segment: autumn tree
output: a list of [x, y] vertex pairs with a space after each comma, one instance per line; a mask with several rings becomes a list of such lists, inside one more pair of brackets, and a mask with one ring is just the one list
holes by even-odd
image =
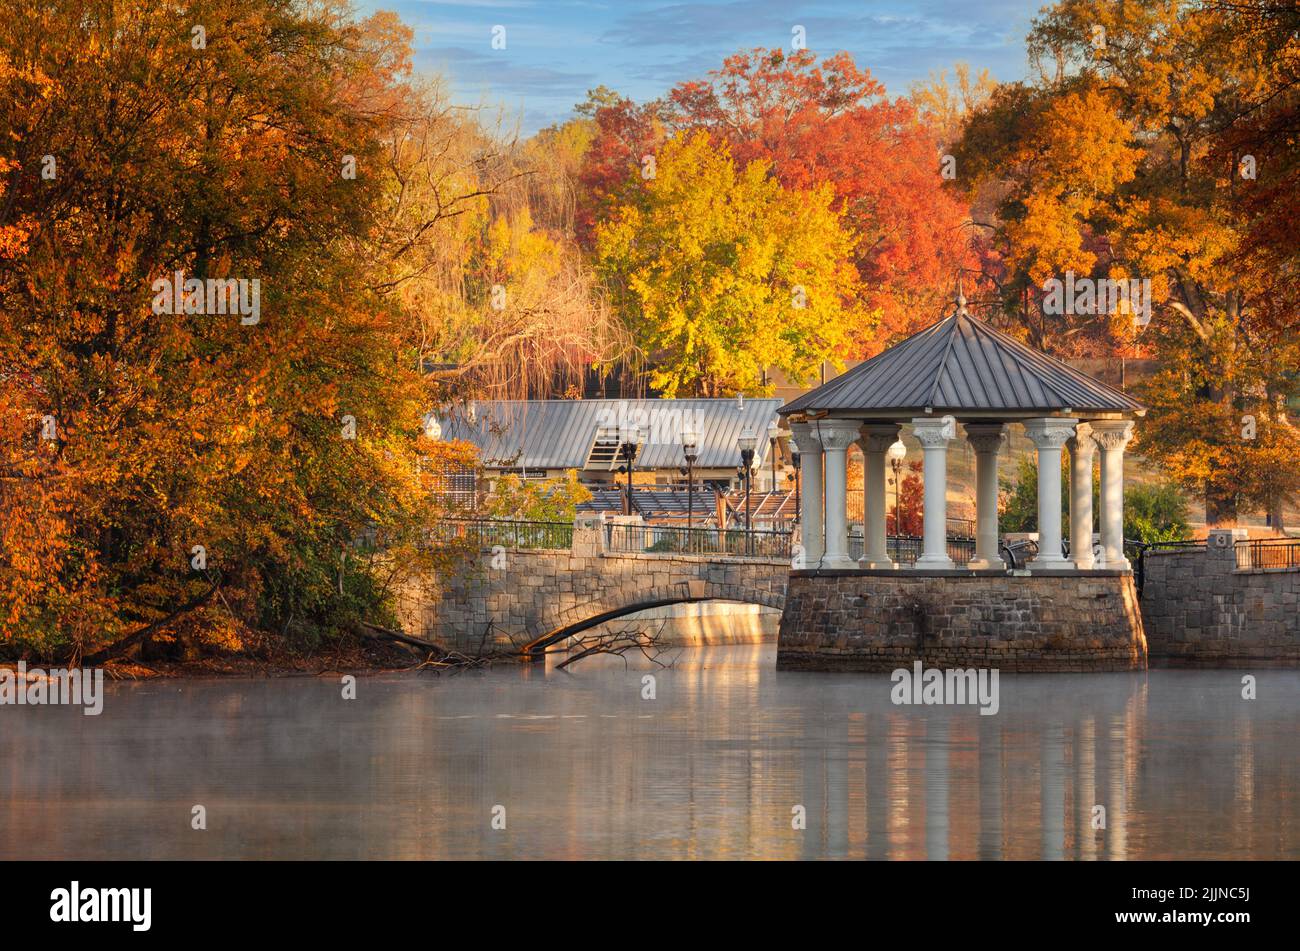
[[657, 153], [654, 176], [643, 180], [611, 219], [597, 228], [597, 259], [615, 302], [649, 357], [652, 384], [670, 399], [680, 394], [717, 396], [762, 390], [761, 369], [774, 365], [796, 379], [807, 379], [821, 362], [835, 355], [851, 329], [866, 319], [857, 302], [852, 240], [827, 185], [805, 191], [784, 188], [768, 174], [767, 163], [758, 159], [739, 169], [725, 146], [698, 132], [672, 139]]
[[855, 259], [865, 305], [881, 319], [879, 327], [864, 327], [854, 337], [854, 355], [869, 356], [895, 340], [931, 322], [949, 295], [958, 270], [968, 259], [968, 239], [963, 227], [967, 211], [961, 199], [943, 188], [938, 141], [907, 98], [889, 99], [883, 86], [845, 52], [821, 58], [811, 51], [755, 50], [731, 56], [705, 80], [681, 83], [670, 92], [676, 128], [703, 128], [731, 146], [738, 162], [765, 160], [784, 187], [807, 190], [827, 182], [835, 192], [835, 206], [856, 238]]
[[[1277, 295], [1279, 283], [1266, 261], [1294, 261], [1296, 242], [1272, 238], [1253, 249], [1249, 195], [1289, 167], [1281, 160], [1262, 167], [1229, 146], [1243, 123], [1261, 123], [1295, 106], [1294, 56], [1279, 55], [1247, 27], [1260, 4], [1207, 4], [1150, 0], [1120, 4], [1091, 0], [1062, 0], [1036, 19], [1028, 47], [1041, 75], [1034, 85], [1004, 87], [969, 121], [957, 159], [975, 174], [965, 187], [996, 178], [1005, 189], [994, 228], [1006, 270], [1002, 297], [1009, 308], [1041, 293], [1044, 279], [1071, 271], [1082, 278], [1149, 279], [1155, 314], [1142, 336], [1165, 368], [1145, 394], [1153, 409], [1140, 428], [1138, 445], [1183, 485], [1204, 495], [1208, 523], [1232, 522], [1239, 502], [1252, 505], [1264, 495], [1293, 494], [1300, 485], [1300, 474], [1281, 472], [1277, 461], [1300, 450], [1300, 440], [1278, 408], [1295, 389], [1295, 298]], [[1133, 331], [1133, 313], [1097, 314], [1111, 324], [1116, 340]], [[1286, 50], [1295, 46], [1280, 22], [1257, 24]], [[1256, 429], [1245, 430], [1243, 417], [1253, 417]]]
[[[7, 596], [0, 631], [10, 650], [82, 658], [152, 630], [233, 645], [253, 629], [309, 640], [391, 615], [375, 545], [417, 537], [435, 510], [423, 489], [417, 461], [430, 448], [419, 423], [430, 398], [404, 302], [391, 292], [394, 200], [382, 160], [420, 91], [409, 85], [409, 34], [390, 16], [357, 23], [337, 8], [275, 0], [213, 0], [191, 15], [148, 2], [19, 6], [0, 19], [0, 57], [13, 68], [0, 73], [0, 161], [8, 171], [0, 227], [0, 399], [6, 407], [0, 445], [7, 541], [0, 562], [0, 588]], [[243, 281], [239, 307], [207, 288]], [[445, 216], [426, 216], [412, 232], [436, 230]], [[455, 197], [468, 185], [450, 180], [441, 195]], [[182, 294], [170, 293], [179, 272]]]
[[580, 244], [589, 249], [594, 246], [597, 226], [611, 217], [632, 180], [632, 172], [643, 174], [649, 170], [654, 154], [670, 134], [666, 124], [667, 106], [659, 99], [640, 105], [601, 86], [589, 93], [588, 100], [575, 108], [580, 115], [591, 118], [577, 120], [590, 125], [592, 138], [584, 150], [578, 178], [580, 188], [575, 225], [576, 237]]
[[384, 184], [377, 232], [359, 239], [357, 254], [374, 257], [375, 289], [409, 315], [414, 335], [410, 341], [438, 400], [483, 396], [525, 397], [550, 394], [557, 381], [577, 379], [591, 363], [609, 362], [626, 350], [626, 334], [594, 290], [591, 269], [573, 240], [578, 168], [589, 138], [582, 121], [546, 131], [524, 142], [450, 102], [445, 85], [421, 81], [395, 101], [376, 174]]
[[607, 216], [634, 168], [639, 170], [669, 135], [703, 131], [730, 148], [731, 157], [741, 168], [760, 160], [782, 187], [805, 192], [827, 184], [833, 192], [833, 206], [856, 239], [853, 256], [861, 299], [877, 319], [855, 328], [846, 343], [846, 355], [871, 355], [895, 339], [933, 320], [968, 255], [965, 206], [959, 196], [943, 189], [936, 133], [907, 99], [889, 99], [882, 85], [844, 53], [819, 59], [812, 51], [754, 50], [730, 56], [705, 78], [678, 83], [663, 100], [638, 105], [624, 99], [593, 109], [598, 128], [582, 172], [592, 222]]
[[998, 86], [987, 69], [981, 69], [973, 75], [968, 63], [960, 62], [955, 64], [951, 80], [946, 69], [930, 73], [928, 80], [912, 84], [909, 90], [909, 97], [918, 115], [931, 128], [942, 148], [954, 145], [960, 138], [968, 117], [986, 104]]

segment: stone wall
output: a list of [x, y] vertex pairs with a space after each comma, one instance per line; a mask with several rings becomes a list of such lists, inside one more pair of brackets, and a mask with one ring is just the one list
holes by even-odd
[[1215, 543], [1219, 533], [1213, 533], [1205, 549], [1150, 551], [1144, 558], [1145, 579], [1141, 606], [1153, 665], [1212, 667], [1300, 667], [1300, 569], [1238, 570], [1230, 533], [1227, 543]]
[[892, 671], [918, 660], [935, 667], [995, 667], [1005, 671], [1096, 671], [1144, 669], [1147, 663], [1146, 644], [1132, 575], [1126, 572], [1068, 571], [1029, 575], [960, 571], [915, 573], [904, 571], [793, 571], [778, 637], [777, 669]]
[[[787, 563], [723, 557], [605, 551], [603, 519], [584, 516], [576, 522], [572, 549], [482, 552], [459, 567], [435, 595], [416, 587], [407, 592], [403, 612], [406, 631], [463, 650], [476, 650], [480, 642], [504, 648], [607, 611], [649, 601], [716, 599], [783, 609], [778, 636], [778, 667], [789, 669], [892, 670], [918, 659], [935, 666], [994, 666], [1007, 671], [1124, 670], [1160, 666], [1300, 666], [1300, 569], [1237, 571], [1232, 541], [1191, 551], [1152, 551], [1146, 555], [1144, 593], [1139, 607], [1131, 575], [1117, 572], [1059, 572], [1028, 575], [996, 572], [790, 571]], [[761, 620], [749, 615], [721, 622], [676, 616], [665, 632], [673, 643], [737, 643], [763, 639]], [[660, 610], [658, 616], [694, 613]]]
[[572, 549], [543, 550], [515, 549], [494, 555], [489, 550], [458, 566], [442, 592], [433, 597], [423, 590], [411, 589], [403, 599], [403, 625], [407, 632], [461, 650], [476, 650], [480, 643], [503, 648], [524, 642], [565, 625], [637, 603], [683, 599], [733, 601], [782, 608], [789, 569], [788, 561], [766, 561], [720, 556], [689, 556], [665, 553], [629, 553], [605, 551], [604, 520], [599, 516], [582, 516], [576, 521]]

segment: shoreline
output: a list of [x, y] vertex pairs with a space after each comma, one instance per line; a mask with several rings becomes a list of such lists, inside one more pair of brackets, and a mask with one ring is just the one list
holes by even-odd
[[[206, 656], [193, 660], [162, 660], [112, 659], [99, 666], [108, 681], [162, 680], [216, 680], [230, 678], [261, 679], [316, 678], [332, 675], [376, 675], [396, 673], [437, 672], [443, 669], [429, 664], [415, 650], [393, 645], [378, 645], [310, 654], [287, 653], [270, 657], [259, 657], [236, 654]], [[26, 659], [28, 682], [40, 676], [35, 672], [68, 669], [62, 662]], [[0, 670], [17, 671], [19, 660], [0, 661]]]

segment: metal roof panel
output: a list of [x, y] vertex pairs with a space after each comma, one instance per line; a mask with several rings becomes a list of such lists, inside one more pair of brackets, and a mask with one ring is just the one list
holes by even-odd
[[1078, 411], [1130, 413], [1144, 410], [1143, 405], [1126, 394], [1008, 336], [962, 311], [939, 321], [821, 387], [783, 406], [779, 413], [851, 412], [866, 417], [875, 413], [924, 412], [929, 408], [960, 413], [1041, 411], [1045, 412]]

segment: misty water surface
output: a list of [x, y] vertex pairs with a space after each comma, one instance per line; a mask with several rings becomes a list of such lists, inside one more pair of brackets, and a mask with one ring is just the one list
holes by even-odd
[[[889, 676], [776, 672], [773, 646], [685, 650], [669, 671], [607, 657], [585, 660], [568, 672], [511, 666], [458, 675], [410, 674], [360, 677], [356, 701], [343, 700], [338, 678], [176, 681], [111, 684], [101, 717], [86, 717], [76, 708], [0, 707], [0, 858], [18, 858], [630, 858], [1119, 859], [1300, 857], [1299, 671], [1258, 671], [1258, 700], [1242, 700], [1240, 671], [1152, 671], [1144, 674], [1002, 675], [999, 714], [981, 717], [976, 707], [894, 707]], [[207, 809], [207, 831], [190, 829], [194, 805]], [[644, 674], [655, 674], [655, 700], [642, 699]], [[1106, 808], [1106, 829], [1091, 829], [1095, 805]], [[505, 830], [492, 829], [493, 807], [504, 806]], [[791, 829], [796, 805], [806, 812], [806, 830]]]

